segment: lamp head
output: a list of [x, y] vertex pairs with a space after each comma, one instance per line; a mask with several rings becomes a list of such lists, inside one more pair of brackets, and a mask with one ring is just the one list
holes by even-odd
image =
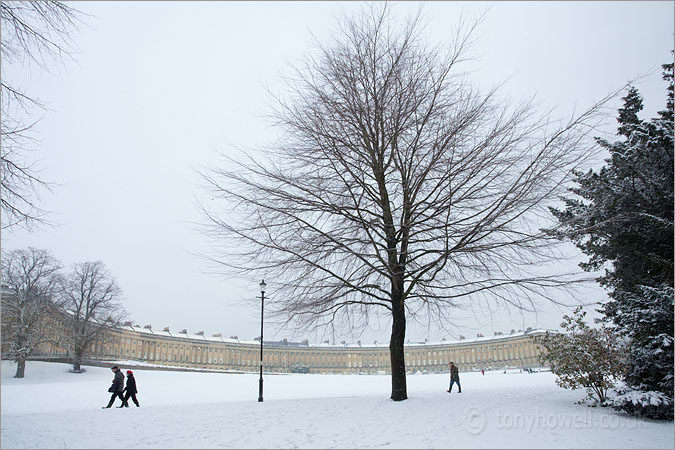
[[260, 290], [264, 295], [266, 288], [266, 284], [263, 279], [260, 284]]

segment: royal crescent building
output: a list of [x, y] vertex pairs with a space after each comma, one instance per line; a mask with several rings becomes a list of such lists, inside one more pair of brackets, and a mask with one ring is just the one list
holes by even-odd
[[[123, 326], [110, 330], [104, 340], [91, 346], [89, 358], [99, 361], [123, 361], [147, 366], [181, 368], [234, 372], [254, 372], [260, 369], [260, 342], [256, 340], [241, 340], [234, 336], [226, 338], [219, 334], [208, 336], [203, 332], [189, 333], [186, 329], [176, 332], [166, 328], [157, 331], [150, 326], [141, 327], [128, 322]], [[496, 333], [488, 338], [478, 334], [476, 338], [467, 339], [462, 336], [459, 340], [436, 342], [407, 342], [405, 346], [405, 360], [408, 373], [423, 373], [446, 372], [448, 363], [452, 360], [463, 371], [473, 371], [503, 369], [524, 369], [542, 366], [538, 358], [542, 350], [536, 338], [545, 334], [546, 330], [528, 328], [507, 334]], [[334, 344], [327, 342], [311, 346], [306, 340], [300, 343], [283, 341], [264, 341], [263, 364], [265, 373], [282, 373], [299, 372], [323, 374], [390, 374], [389, 344], [342, 343]], [[54, 343], [45, 343], [33, 357], [39, 358], [62, 359], [68, 356], [63, 348]], [[53, 329], [63, 329], [64, 324], [57, 319]]]

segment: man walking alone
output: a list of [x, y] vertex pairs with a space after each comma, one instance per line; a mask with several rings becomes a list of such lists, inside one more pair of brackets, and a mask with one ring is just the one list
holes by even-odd
[[456, 367], [452, 361], [449, 363], [450, 373], [450, 385], [448, 390], [446, 391], [450, 393], [454, 384], [456, 383], [459, 389], [458, 393], [461, 393], [461, 387], [458, 368]]

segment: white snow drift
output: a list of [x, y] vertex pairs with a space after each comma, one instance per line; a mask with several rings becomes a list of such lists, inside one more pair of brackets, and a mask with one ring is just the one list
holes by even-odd
[[15, 364], [2, 361], [1, 390], [2, 448], [545, 448], [673, 448], [673, 423], [638, 420], [605, 408], [591, 408], [576, 404], [585, 394], [580, 391], [566, 391], [555, 386], [552, 373], [510, 373], [494, 372], [461, 374], [463, 394], [447, 394], [448, 375], [408, 375], [408, 400], [402, 403], [389, 400], [390, 380], [389, 376], [329, 375], [264, 375], [264, 403], [258, 403], [258, 375], [199, 373], [135, 370], [141, 407], [101, 409], [109, 399], [108, 389], [113, 373], [107, 368], [87, 367], [86, 373], [72, 375], [65, 364], [28, 362], [25, 379], [14, 379]]

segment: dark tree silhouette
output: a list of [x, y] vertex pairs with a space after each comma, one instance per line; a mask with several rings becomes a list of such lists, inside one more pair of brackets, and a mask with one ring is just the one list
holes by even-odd
[[496, 88], [484, 94], [473, 88], [460, 70], [477, 23], [462, 21], [450, 51], [428, 46], [423, 39], [419, 13], [400, 27], [387, 4], [370, 5], [359, 14], [341, 21], [330, 43], [321, 46], [287, 77], [288, 95], [279, 96], [274, 118], [283, 133], [275, 145], [256, 156], [249, 154], [226, 158], [222, 165], [201, 171], [213, 202], [202, 208], [218, 255], [211, 260], [235, 275], [266, 279], [270, 287], [270, 312], [300, 326], [346, 323], [359, 328], [379, 312], [385, 312], [391, 319], [390, 351], [393, 401], [407, 399], [404, 352], [407, 316], [428, 313], [442, 322], [451, 320], [451, 310], [464, 302], [500, 301], [518, 308], [533, 308], [538, 297], [553, 300], [551, 288], [567, 286], [571, 279], [563, 274], [542, 275], [535, 269], [549, 261], [558, 242], [539, 231], [552, 218], [546, 206], [561, 193], [572, 171], [594, 152], [593, 141], [588, 139], [604, 100], [562, 125], [547, 115], [537, 115], [531, 101], [513, 105], [498, 98]]
[[0, 26], [2, 37], [0, 41], [0, 57], [2, 61], [2, 75], [0, 95], [1, 115], [0, 138], [0, 165], [2, 220], [2, 229], [18, 226], [29, 228], [37, 224], [48, 224], [47, 213], [39, 204], [40, 194], [51, 189], [54, 184], [44, 179], [33, 160], [26, 154], [34, 149], [36, 141], [32, 131], [37, 121], [34, 117], [36, 112], [45, 110], [46, 106], [42, 101], [30, 95], [21, 87], [13, 83], [6, 70], [10, 66], [22, 64], [35, 64], [43, 71], [51, 71], [52, 65], [72, 56], [72, 43], [70, 37], [78, 24], [80, 13], [61, 1], [2, 1], [0, 5]]

